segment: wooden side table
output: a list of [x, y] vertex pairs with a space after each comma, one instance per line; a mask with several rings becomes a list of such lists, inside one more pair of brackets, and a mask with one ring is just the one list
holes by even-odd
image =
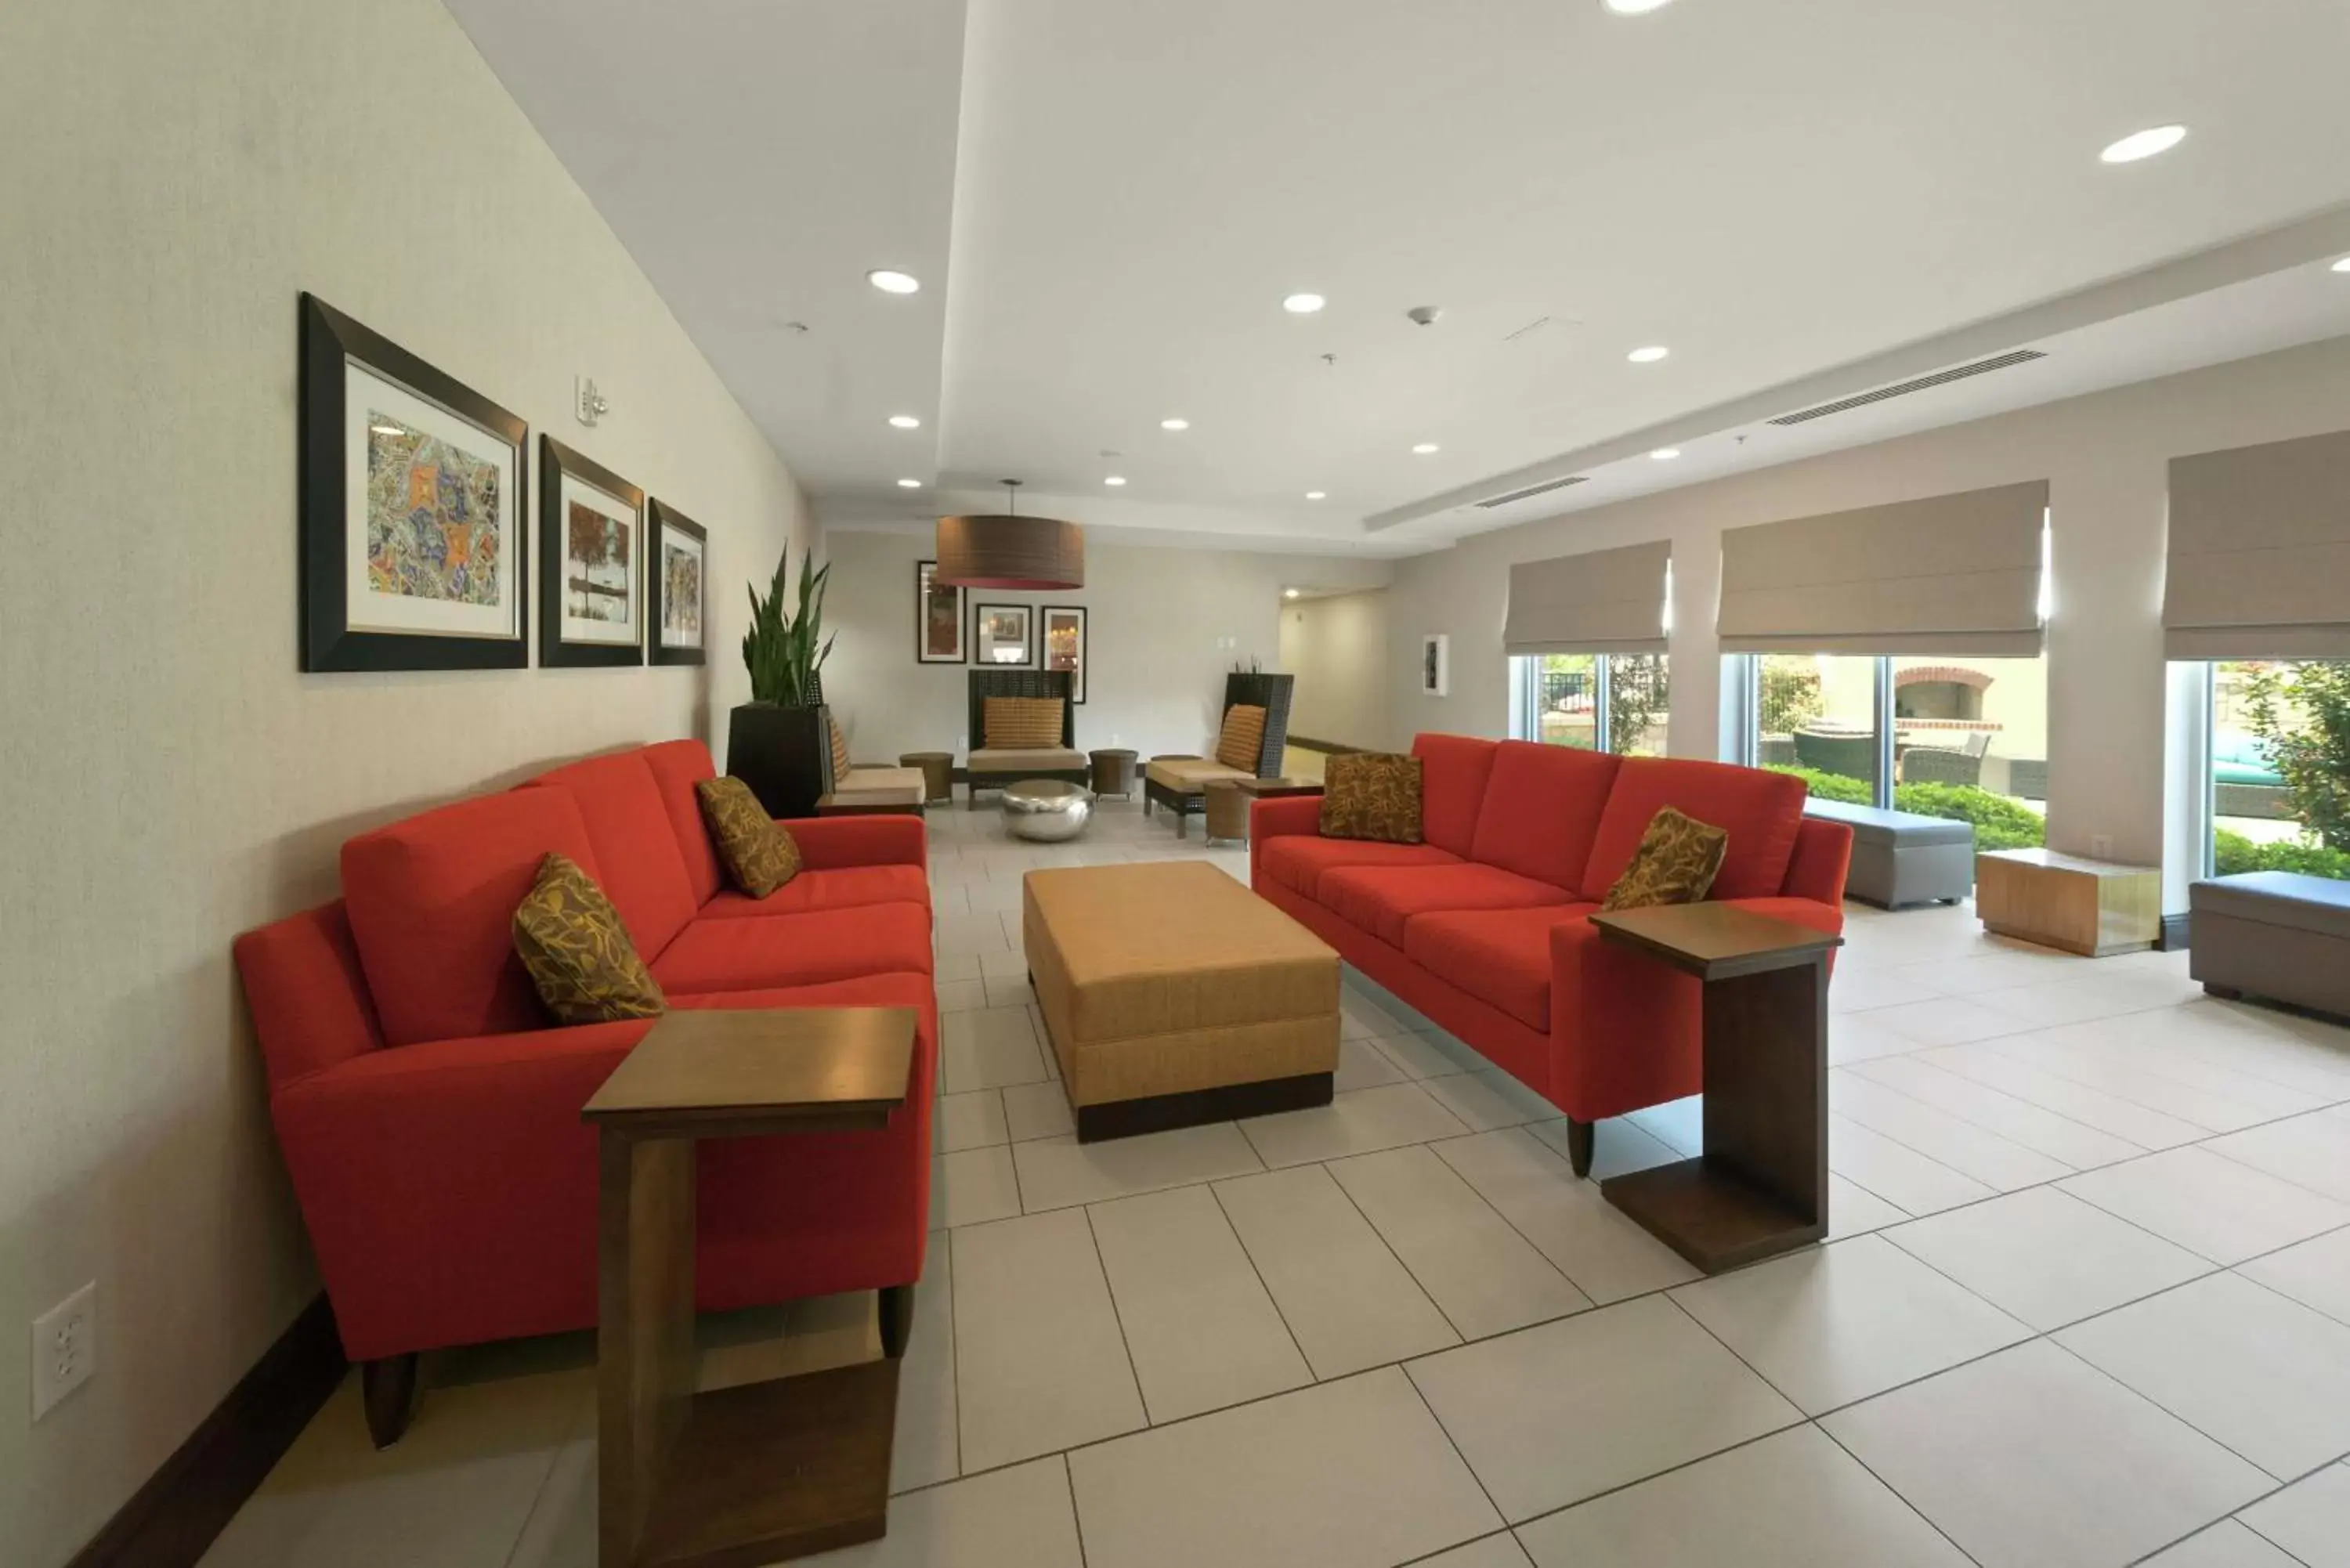
[[1702, 981], [1703, 1153], [1698, 1158], [1609, 1179], [1601, 1185], [1606, 1199], [1709, 1275], [1822, 1240], [1827, 1224], [1826, 961], [1843, 939], [1721, 904], [1698, 903], [1596, 914], [1589, 918], [1603, 940], [1628, 947]]
[[821, 795], [815, 805], [817, 816], [886, 815], [925, 815], [925, 805], [920, 785], [843, 792]]
[[605, 1082], [581, 1113], [599, 1129], [598, 1561], [605, 1568], [738, 1568], [879, 1539], [884, 1532], [899, 1362], [889, 1359], [697, 1394], [694, 1303], [697, 1143], [706, 1138], [878, 1128], [906, 1098], [917, 1021], [910, 1008], [759, 1011], [691, 1010], [667, 1013]]
[[924, 774], [926, 804], [951, 803], [952, 790], [953, 753], [947, 752], [914, 752], [901, 754], [898, 760], [900, 767], [920, 768]]
[[1979, 918], [1988, 930], [2092, 957], [2147, 949], [2159, 940], [2161, 929], [2161, 877], [2158, 868], [2116, 864], [2062, 854], [2043, 847], [1981, 852], [1977, 855], [1975, 896]]
[[1254, 800], [1321, 794], [1324, 788], [1321, 782], [1299, 778], [1275, 777], [1211, 781], [1205, 787], [1206, 817], [1205, 836], [1211, 840], [1222, 839], [1244, 842], [1249, 838], [1252, 806]]
[[1112, 794], [1130, 800], [1136, 786], [1139, 753], [1127, 749], [1097, 749], [1090, 752], [1091, 788], [1097, 797]]

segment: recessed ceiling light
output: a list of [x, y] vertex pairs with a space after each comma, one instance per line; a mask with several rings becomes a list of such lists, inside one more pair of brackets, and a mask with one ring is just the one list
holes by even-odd
[[1297, 599], [1300, 596], [1300, 590], [1295, 587], [1284, 588], [1284, 597], [1289, 599]]
[[1628, 361], [1638, 364], [1648, 364], [1660, 361], [1669, 357], [1669, 349], [1663, 346], [1648, 346], [1633, 349], [1627, 356]]
[[917, 489], [920, 487], [921, 482], [914, 478], [900, 478], [897, 482], [898, 486], [904, 489]]
[[1410, 451], [1416, 455], [1428, 455], [1436, 453], [1440, 450], [1438, 443], [1425, 441], [1415, 444]]
[[1103, 482], [1106, 485], [1113, 487], [1123, 487], [1128, 482], [1123, 476], [1111, 475], [1106, 477]]
[[1323, 309], [1326, 302], [1324, 296], [1316, 293], [1303, 292], [1292, 294], [1283, 300], [1284, 309], [1294, 314], [1313, 314]]
[[903, 414], [890, 416], [888, 422], [893, 427], [901, 430], [914, 430], [920, 427], [920, 420], [914, 416]]
[[879, 290], [894, 295], [910, 295], [920, 291], [920, 281], [910, 274], [892, 269], [877, 269], [867, 274], [868, 282]]
[[1305, 498], [1310, 501], [1320, 501], [1326, 498], [1326, 492], [1316, 490], [1307, 492]]
[[2350, 256], [2346, 256], [2334, 263], [2330, 270], [2336, 273], [2350, 274]]
[[1190, 429], [1190, 422], [1186, 418], [1173, 417], [1160, 421], [1160, 429], [1171, 431], [1181, 431]]
[[1677, 459], [1682, 454], [1679, 448], [1666, 447], [1653, 450], [1649, 455], [1653, 460], [1667, 461]]
[[2100, 155], [2102, 161], [2111, 164], [2133, 162], [2155, 156], [2178, 145], [2189, 134], [2184, 125], [2172, 124], [2142, 130], [2118, 140], [2104, 149]]
[[1660, 9], [1671, 0], [1603, 0], [1605, 8], [1613, 14], [1629, 16], [1645, 14]]

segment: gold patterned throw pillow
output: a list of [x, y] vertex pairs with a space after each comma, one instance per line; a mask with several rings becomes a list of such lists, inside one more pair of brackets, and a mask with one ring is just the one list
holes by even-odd
[[1604, 911], [1698, 902], [1705, 898], [1722, 865], [1728, 845], [1728, 830], [1700, 822], [1667, 805], [1653, 816], [1630, 863], [1606, 896]]
[[575, 861], [552, 852], [543, 859], [534, 888], [518, 907], [512, 920], [515, 947], [546, 1007], [562, 1024], [579, 1024], [659, 1016], [665, 1011], [665, 996], [633, 944], [616, 909], [595, 882]]
[[1406, 755], [1356, 753], [1331, 756], [1326, 765], [1319, 828], [1323, 836], [1413, 844], [1422, 842], [1422, 770], [1420, 758]]
[[1267, 717], [1265, 708], [1256, 705], [1236, 704], [1226, 711], [1216, 751], [1216, 759], [1226, 766], [1255, 774], [1258, 770]]
[[1051, 749], [1063, 744], [1063, 700], [1052, 698], [988, 697], [983, 701], [983, 742], [987, 749]]
[[833, 776], [837, 789], [847, 778], [851, 769], [850, 753], [846, 735], [838, 722], [827, 712]]
[[746, 784], [739, 778], [722, 776], [698, 782], [696, 788], [700, 807], [720, 857], [735, 886], [754, 898], [764, 898], [790, 881], [802, 868], [801, 854], [788, 831], [771, 818]]

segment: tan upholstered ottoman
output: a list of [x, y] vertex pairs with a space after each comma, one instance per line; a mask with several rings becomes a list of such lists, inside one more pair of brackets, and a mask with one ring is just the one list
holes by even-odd
[[1026, 961], [1082, 1142], [1328, 1103], [1339, 1052], [1339, 959], [1320, 939], [1213, 866], [1198, 861], [1039, 870], [1024, 878], [1024, 933]]

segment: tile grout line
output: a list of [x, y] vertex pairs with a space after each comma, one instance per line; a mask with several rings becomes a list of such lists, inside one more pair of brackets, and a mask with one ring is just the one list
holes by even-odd
[[[1319, 1386], [1322, 1383], [1278, 1300], [1263, 1276], [1261, 1268], [1224, 1203], [1216, 1181], [1206, 1182], [1211, 1198], [1264, 1296], [1273, 1309], [1309, 1379], [1305, 1386]], [[1263, 1176], [1272, 1172], [1252, 1173]], [[1243, 1177], [1224, 1179], [1247, 1179]]]

